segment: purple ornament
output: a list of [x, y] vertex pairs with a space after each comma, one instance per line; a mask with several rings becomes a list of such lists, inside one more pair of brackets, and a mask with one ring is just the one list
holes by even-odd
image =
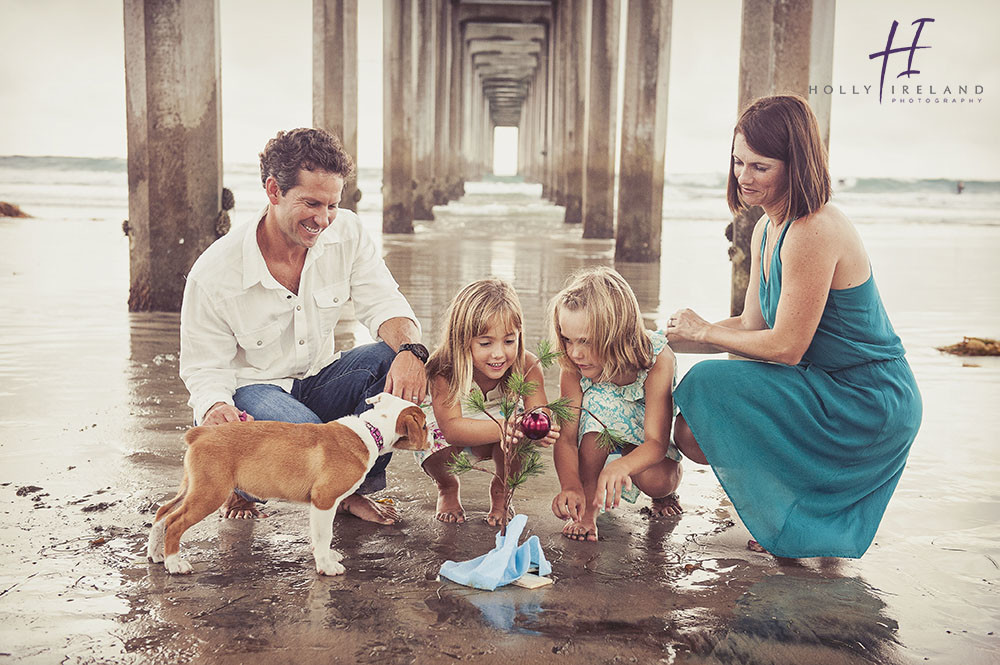
[[528, 438], [534, 440], [539, 440], [545, 437], [550, 431], [550, 418], [545, 412], [535, 411], [524, 416], [521, 421], [521, 429]]

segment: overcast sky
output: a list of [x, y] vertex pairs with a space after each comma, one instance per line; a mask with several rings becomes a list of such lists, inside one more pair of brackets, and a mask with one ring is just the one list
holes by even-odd
[[[831, 167], [835, 176], [923, 177], [1000, 180], [1000, 37], [1000, 3], [990, 0], [954, 0], [948, 3], [925, 0], [838, 0], [833, 80], [814, 83], [834, 86], [831, 137]], [[122, 0], [0, 0], [0, 155], [126, 156]], [[228, 162], [253, 162], [265, 142], [279, 129], [311, 125], [311, 0], [221, 0], [221, 30], [224, 158]], [[736, 117], [741, 3], [737, 0], [674, 0], [667, 149], [667, 173], [719, 172], [725, 169], [732, 125]], [[359, 162], [362, 167], [380, 166], [382, 156], [381, 2], [360, 0]], [[867, 56], [884, 48], [892, 20], [900, 22], [894, 46], [908, 46], [913, 39], [913, 20], [933, 17], [923, 30], [919, 45], [932, 47], [915, 53], [913, 67], [921, 72], [910, 81], [893, 78], [906, 67], [905, 53], [890, 57], [885, 86], [923, 83], [925, 102], [891, 103], [888, 89], [881, 105], [877, 97], [881, 63]], [[958, 95], [959, 85], [982, 86], [982, 94]], [[953, 90], [948, 103], [936, 102], [946, 85]], [[840, 94], [840, 90], [862, 89], [871, 85], [870, 94]], [[982, 102], [953, 104], [950, 100], [965, 96]]]

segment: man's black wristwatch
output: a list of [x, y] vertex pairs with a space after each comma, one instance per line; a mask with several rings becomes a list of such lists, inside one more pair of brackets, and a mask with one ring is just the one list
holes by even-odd
[[397, 354], [405, 351], [409, 351], [419, 359], [422, 363], [426, 363], [429, 357], [429, 351], [423, 344], [417, 343], [404, 343], [399, 346]]

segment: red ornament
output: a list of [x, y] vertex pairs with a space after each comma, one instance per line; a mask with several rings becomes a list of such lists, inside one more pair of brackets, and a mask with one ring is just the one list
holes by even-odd
[[521, 421], [521, 431], [530, 439], [535, 440], [539, 440], [545, 437], [550, 431], [550, 418], [545, 412], [535, 411], [524, 416]]

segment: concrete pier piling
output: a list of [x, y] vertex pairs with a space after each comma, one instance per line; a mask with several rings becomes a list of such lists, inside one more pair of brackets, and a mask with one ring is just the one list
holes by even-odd
[[[358, 162], [358, 13], [357, 0], [313, 0], [313, 124], [334, 134], [341, 139], [346, 151]], [[356, 211], [361, 195], [355, 178], [345, 184], [340, 207]]]
[[217, 224], [221, 209], [222, 177], [220, 68], [219, 47], [219, 9], [217, 0], [182, 0], [166, 3], [149, 0], [125, 0], [124, 12], [127, 139], [128, 155], [130, 275], [129, 311], [179, 311], [187, 272], [197, 257], [218, 237]]
[[412, 112], [413, 106], [413, 0], [383, 0], [383, 56], [384, 60], [383, 95], [384, 132], [383, 143], [383, 231], [387, 233], [413, 233], [413, 192], [414, 160]]
[[616, 261], [654, 262], [660, 259], [666, 135], [667, 92], [672, 4], [671, 0], [655, 1], [633, 0], [628, 5], [620, 169], [618, 205], [618, 229], [616, 235]]
[[589, 86], [586, 111], [587, 123], [585, 137], [587, 142], [585, 176], [582, 188], [582, 210], [583, 238], [614, 238], [614, 202], [617, 114], [617, 94], [620, 0], [592, 0]]

